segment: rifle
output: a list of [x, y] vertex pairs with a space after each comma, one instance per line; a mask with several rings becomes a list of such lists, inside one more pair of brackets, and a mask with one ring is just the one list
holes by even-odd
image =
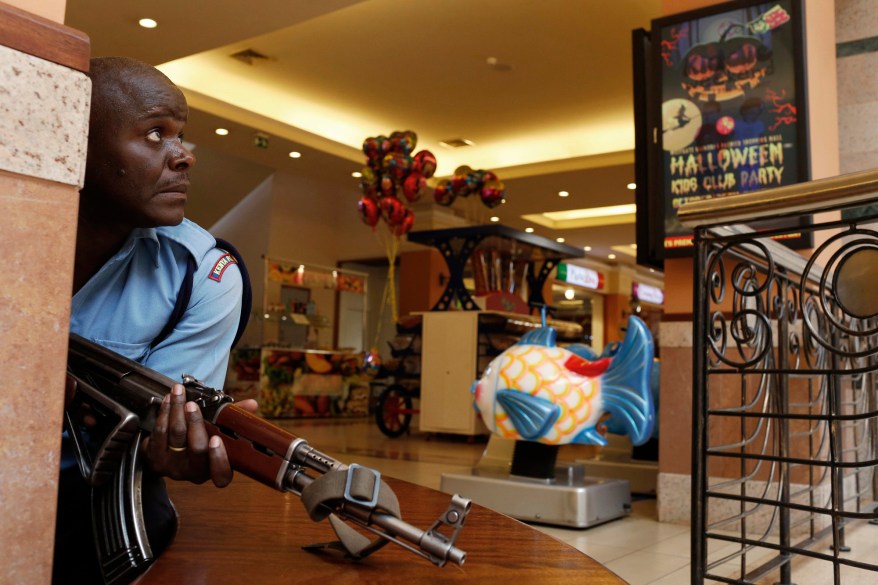
[[[397, 497], [376, 470], [354, 464], [347, 465], [313, 448], [305, 440], [234, 405], [234, 400], [219, 390], [206, 386], [185, 373], [182, 378], [188, 400], [199, 404], [209, 434], [222, 437], [232, 468], [274, 489], [299, 495], [312, 521], [328, 518], [340, 541], [334, 543], [309, 545], [304, 549], [338, 548], [354, 559], [362, 559], [391, 541], [441, 566], [449, 561], [462, 566], [467, 554], [455, 545], [472, 502], [454, 494], [447, 510], [425, 531], [402, 521]], [[146, 534], [141, 498], [141, 439], [153, 429], [160, 403], [175, 382], [169, 378], [71, 332], [68, 356], [68, 373], [77, 381], [77, 389], [65, 412], [65, 427], [73, 442], [80, 470], [91, 486], [94, 536], [103, 575], [107, 584], [126, 584], [144, 571], [154, 559]], [[352, 523], [378, 536], [371, 540], [344, 522]], [[83, 432], [83, 416], [87, 413], [97, 421]]]

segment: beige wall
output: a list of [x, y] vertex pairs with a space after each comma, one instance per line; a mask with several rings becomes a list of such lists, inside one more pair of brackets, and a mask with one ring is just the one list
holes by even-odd
[[17, 7], [29, 12], [59, 23], [63, 23], [66, 9], [66, 0], [4, 0], [6, 4]]

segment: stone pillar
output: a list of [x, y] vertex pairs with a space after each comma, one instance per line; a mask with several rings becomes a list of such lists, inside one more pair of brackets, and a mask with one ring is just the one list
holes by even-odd
[[[0, 290], [0, 371], [4, 372], [0, 392], [0, 545], [4, 583], [50, 583], [51, 577], [61, 427], [78, 196], [84, 175], [90, 93], [90, 83], [84, 72], [88, 69], [89, 41], [85, 35], [30, 12], [0, 2], [0, 244], [4, 257], [4, 283]], [[52, 13], [45, 0], [40, 5]], [[60, 12], [63, 16], [64, 2], [60, 0]]]

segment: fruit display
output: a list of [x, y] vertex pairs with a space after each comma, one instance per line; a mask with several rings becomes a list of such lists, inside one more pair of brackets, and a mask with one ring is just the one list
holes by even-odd
[[261, 414], [269, 418], [351, 416], [368, 416], [368, 383], [362, 380], [359, 364], [363, 361], [363, 353], [356, 353], [296, 350], [266, 347], [261, 349], [258, 401]]

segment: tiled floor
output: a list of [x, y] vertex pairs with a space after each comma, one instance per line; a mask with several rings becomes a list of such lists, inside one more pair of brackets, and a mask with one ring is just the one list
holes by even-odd
[[[312, 446], [345, 462], [371, 466], [390, 476], [438, 489], [442, 473], [468, 473], [481, 459], [486, 443], [453, 436], [433, 436], [413, 431], [398, 440], [385, 437], [371, 420], [274, 420], [307, 440]], [[632, 513], [627, 517], [587, 529], [572, 529], [535, 525], [539, 529], [573, 546], [606, 566], [632, 585], [688, 585], [690, 581], [690, 531], [688, 526], [657, 522], [655, 499], [640, 499], [634, 501]], [[862, 523], [848, 531], [848, 542], [857, 552], [857, 558], [873, 562], [878, 558], [878, 527]], [[834, 583], [829, 563], [807, 561], [808, 567], [796, 566], [794, 578], [796, 585], [825, 585]], [[846, 585], [878, 584], [878, 574], [845, 567], [840, 582]], [[731, 555], [737, 550], [736, 545], [712, 540], [707, 552], [709, 562]], [[736, 557], [713, 569], [716, 575], [735, 575], [740, 563]], [[576, 459], [575, 455], [562, 451], [559, 460]], [[776, 578], [758, 581], [757, 585], [772, 585]]]

